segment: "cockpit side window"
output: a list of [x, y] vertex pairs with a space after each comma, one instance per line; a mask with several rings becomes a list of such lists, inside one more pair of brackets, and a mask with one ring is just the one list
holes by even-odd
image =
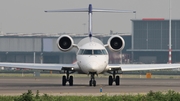
[[102, 50], [103, 54], [107, 55], [107, 54], [106, 50]]
[[84, 50], [85, 49], [80, 49], [78, 54], [81, 55], [83, 54]]

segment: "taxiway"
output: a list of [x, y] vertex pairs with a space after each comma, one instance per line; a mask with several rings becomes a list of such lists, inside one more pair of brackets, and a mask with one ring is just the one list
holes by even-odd
[[[112, 86], [108, 86], [108, 82], [107, 78], [96, 78], [97, 83], [97, 87], [91, 87], [88, 85], [89, 79], [89, 77], [80, 77], [74, 78], [74, 86], [64, 86], [61, 85], [61, 78], [53, 77], [47, 77], [49, 78], [41, 77], [36, 79], [32, 77], [1, 77], [0, 80], [0, 95], [20, 95], [23, 93], [27, 92], [28, 90], [32, 90], [34, 94], [38, 89], [40, 93], [40, 94], [44, 94], [57, 95], [96, 95], [105, 94], [109, 95], [122, 94], [136, 94], [138, 93], [143, 94], [149, 92], [150, 90], [155, 91], [164, 91], [173, 90], [177, 92], [180, 92], [180, 80], [178, 79], [159, 79], [133, 78], [122, 78], [120, 82], [121, 86], [116, 86], [115, 84]], [[102, 87], [102, 93], [99, 92]]]

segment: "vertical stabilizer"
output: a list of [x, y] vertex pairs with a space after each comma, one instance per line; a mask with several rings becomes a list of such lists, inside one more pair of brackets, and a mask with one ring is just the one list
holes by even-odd
[[88, 10], [89, 16], [89, 36], [91, 39], [92, 35], [92, 4], [89, 4], [89, 10], [88, 8], [89, 12]]
[[89, 36], [91, 39], [92, 35], [92, 12], [103, 12], [118, 13], [136, 13], [136, 11], [125, 10], [121, 10], [109, 9], [93, 8], [91, 3], [90, 5], [89, 3], [89, 7], [87, 8], [72, 9], [57, 10], [49, 10], [44, 12], [88, 12], [89, 18], [88, 22], [89, 24], [88, 23], [89, 27], [88, 25], [89, 29], [88, 27], [89, 32]]

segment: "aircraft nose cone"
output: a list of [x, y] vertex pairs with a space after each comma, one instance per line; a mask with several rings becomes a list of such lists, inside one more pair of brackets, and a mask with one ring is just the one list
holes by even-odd
[[87, 66], [89, 70], [89, 72], [96, 72], [98, 67], [97, 68], [97, 63], [95, 62], [90, 62], [90, 64], [89, 62]]

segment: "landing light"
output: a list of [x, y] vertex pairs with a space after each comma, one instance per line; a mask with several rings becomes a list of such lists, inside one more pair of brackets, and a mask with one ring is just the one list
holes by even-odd
[[111, 70], [111, 68], [108, 69]]
[[71, 68], [71, 70], [74, 70], [74, 68]]

